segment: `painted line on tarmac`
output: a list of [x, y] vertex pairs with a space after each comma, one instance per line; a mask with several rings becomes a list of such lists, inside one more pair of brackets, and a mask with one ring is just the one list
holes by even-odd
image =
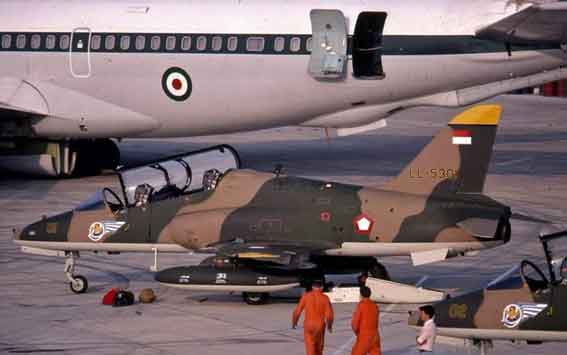
[[420, 287], [425, 281], [429, 279], [429, 276], [427, 275], [425, 275], [421, 277], [415, 285], [416, 287]]
[[352, 336], [350, 339], [334, 352], [333, 355], [339, 355], [344, 354], [345, 350], [347, 350], [354, 342], [356, 338], [356, 336]]
[[486, 287], [487, 288], [492, 286], [498, 283], [506, 278], [519, 269], [519, 265], [515, 265], [500, 275], [490, 282], [488, 284]]

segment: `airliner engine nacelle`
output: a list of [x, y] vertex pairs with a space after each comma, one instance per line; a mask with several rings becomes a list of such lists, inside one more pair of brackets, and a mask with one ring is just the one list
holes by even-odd
[[20, 174], [45, 177], [66, 177], [78, 175], [92, 175], [97, 174], [104, 169], [115, 169], [120, 161], [120, 151], [114, 142], [109, 139], [75, 140], [60, 141], [35, 139], [31, 140], [23, 138], [4, 142], [0, 147], [1, 156], [0, 163], [0, 169]]

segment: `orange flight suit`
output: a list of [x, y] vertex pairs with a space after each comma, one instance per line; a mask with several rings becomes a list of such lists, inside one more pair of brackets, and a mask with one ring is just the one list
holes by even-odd
[[325, 325], [332, 329], [333, 320], [334, 316], [332, 307], [328, 296], [322, 293], [322, 289], [317, 288], [312, 289], [314, 290], [304, 293], [293, 313], [292, 322], [294, 328], [297, 323], [304, 309], [305, 310], [304, 325], [304, 336], [306, 355], [322, 355], [324, 346]]
[[358, 304], [353, 316], [351, 324], [353, 332], [356, 334], [357, 338], [352, 350], [352, 355], [364, 355], [368, 354], [375, 355], [381, 355], [380, 342], [380, 338], [378, 328], [379, 314], [379, 310], [378, 306], [368, 298], [363, 298]]

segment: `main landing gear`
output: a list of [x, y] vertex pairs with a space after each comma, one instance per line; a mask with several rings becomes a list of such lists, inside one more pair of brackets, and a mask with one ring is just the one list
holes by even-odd
[[373, 277], [374, 278], [381, 279], [389, 281], [391, 280], [390, 276], [385, 266], [377, 261], [371, 265], [367, 271], [369, 276]]
[[79, 258], [79, 252], [73, 251], [71, 252], [67, 252], [65, 264], [65, 270], [64, 268], [66, 278], [69, 280], [69, 284], [71, 291], [77, 294], [81, 294], [86, 292], [88, 288], [88, 284], [87, 280], [84, 276], [80, 275], [74, 275], [75, 262], [75, 258]]

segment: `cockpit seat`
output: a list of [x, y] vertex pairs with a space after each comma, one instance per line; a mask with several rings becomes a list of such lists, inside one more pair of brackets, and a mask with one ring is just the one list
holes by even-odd
[[172, 198], [180, 196], [183, 192], [182, 190], [173, 185], [167, 185], [158, 191], [154, 193], [151, 197], [151, 202], [161, 201]]

